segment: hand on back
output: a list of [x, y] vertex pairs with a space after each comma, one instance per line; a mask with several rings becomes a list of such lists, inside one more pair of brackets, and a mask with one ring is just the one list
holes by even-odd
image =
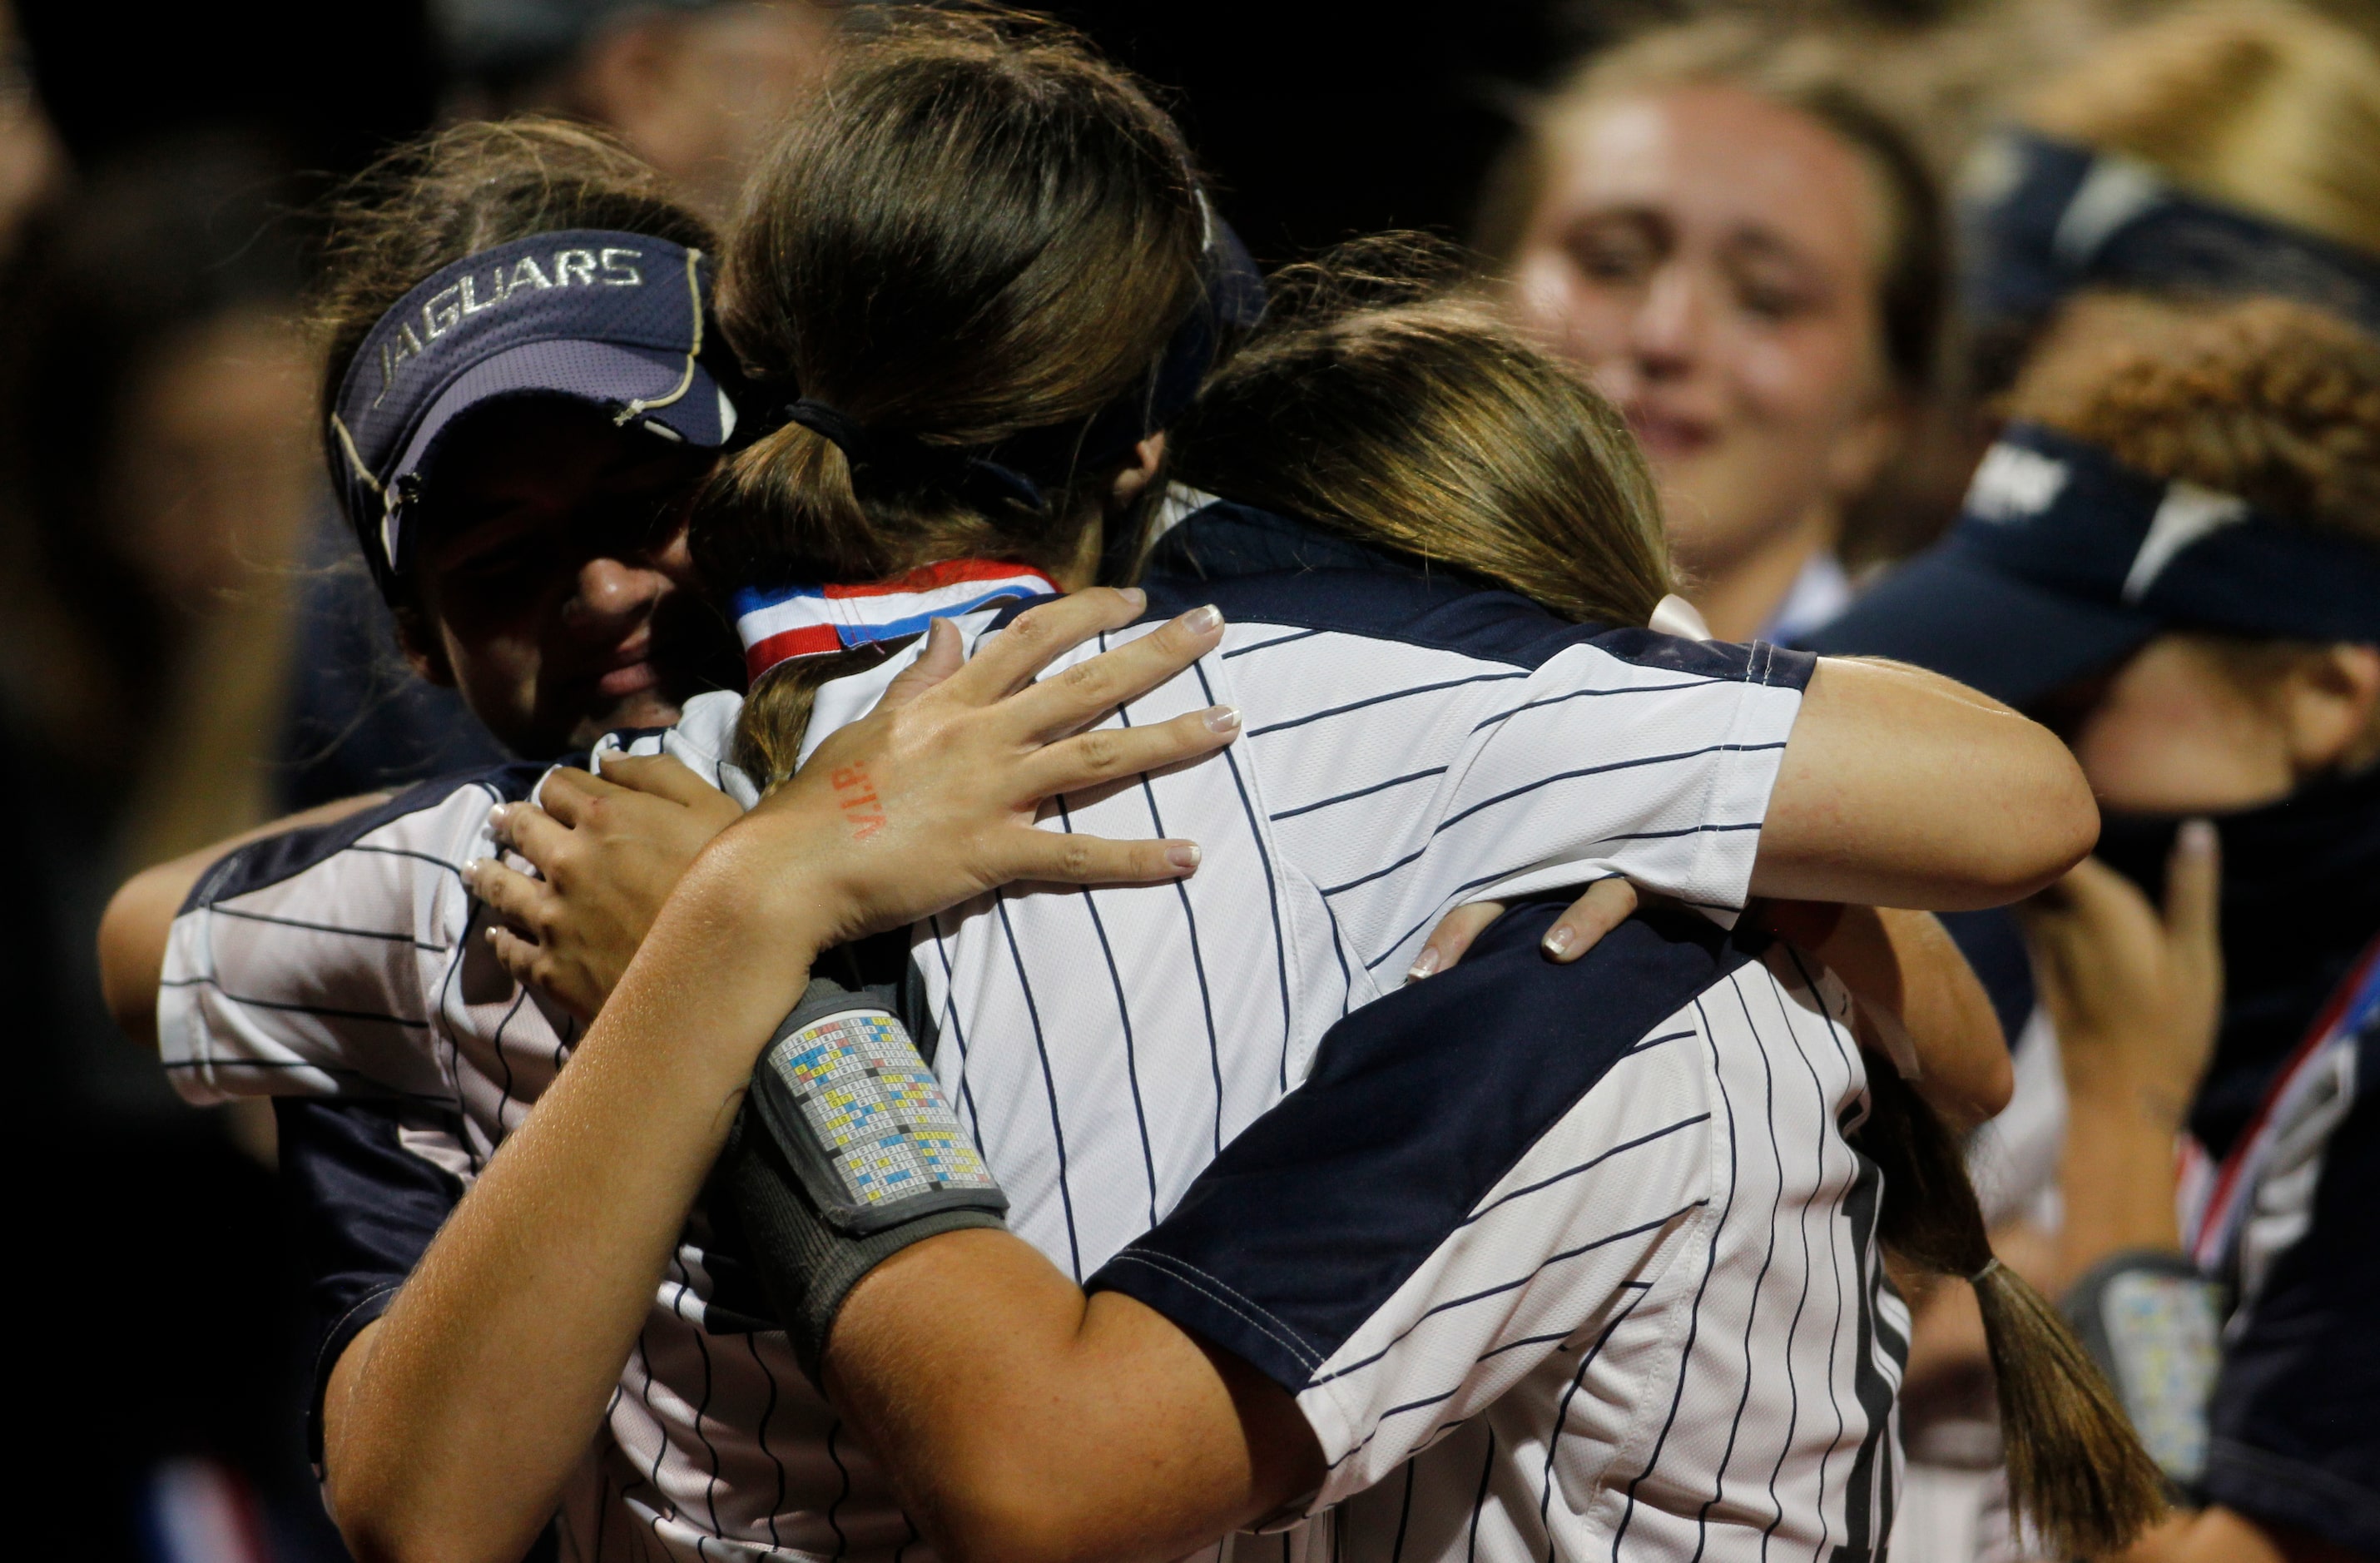
[[1120, 842], [1036, 828], [1042, 804], [1070, 791], [1194, 758], [1229, 744], [1238, 733], [1237, 712], [1220, 707], [1126, 730], [1096, 728], [1118, 705], [1166, 682], [1220, 641], [1220, 615], [1195, 612], [1037, 684], [1042, 670], [1092, 636], [1131, 624], [1143, 606], [1140, 593], [1097, 588], [1038, 606], [964, 656], [955, 625], [938, 621], [924, 654], [889, 686], [873, 712], [832, 735], [749, 815], [671, 759], [607, 760], [601, 779], [566, 770], [547, 781], [539, 804], [509, 805], [498, 825], [504, 842], [543, 875], [540, 880], [489, 861], [470, 865], [468, 883], [504, 919], [489, 937], [506, 970], [585, 1018], [600, 1008], [674, 886], [705, 850], [756, 899], [754, 921], [816, 930], [824, 946], [893, 927], [1007, 882], [1132, 883], [1184, 878], [1197, 866], [1197, 847], [1181, 841]]

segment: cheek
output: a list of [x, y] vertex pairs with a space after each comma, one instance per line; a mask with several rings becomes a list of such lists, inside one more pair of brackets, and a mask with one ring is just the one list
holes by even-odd
[[1827, 435], [1855, 414], [1865, 400], [1867, 385], [1863, 347], [1835, 324], [1808, 324], [1779, 328], [1746, 325], [1733, 333], [1731, 375], [1745, 410], [1761, 420], [1799, 435]]
[[1625, 344], [1631, 300], [1625, 291], [1605, 287], [1587, 278], [1559, 249], [1540, 248], [1526, 252], [1514, 266], [1512, 306], [1516, 322], [1551, 351], [1592, 371], [1619, 358]]
[[2139, 812], [2173, 813], [2248, 807], [2286, 794], [2291, 782], [2286, 764], [2277, 765], [2269, 735], [2247, 709], [2180, 677], [2160, 677], [2155, 666], [2119, 675], [2105, 699], [2082, 722], [2071, 745], [2096, 795], [2109, 808]]
[[440, 628], [445, 655], [458, 692], [482, 721], [501, 733], [530, 716], [542, 659], [537, 640], [513, 624], [459, 634], [451, 623]]

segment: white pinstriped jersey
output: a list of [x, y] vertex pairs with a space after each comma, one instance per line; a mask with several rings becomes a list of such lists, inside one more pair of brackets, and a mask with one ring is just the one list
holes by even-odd
[[1879, 1175], [1844, 1138], [1864, 1114], [1864, 1076], [1840, 987], [1788, 953], [1681, 919], [1632, 921], [1574, 967], [1553, 967], [1535, 949], [1558, 909], [1542, 903], [1512, 914], [1454, 971], [1378, 1003], [1330, 1035], [1305, 1084], [1220, 1157], [1164, 1222], [1121, 1251], [1091, 1285], [1125, 1291], [1257, 1365], [1297, 1398], [1330, 1464], [1292, 1543], [1330, 1558], [1809, 1558], [1832, 1563], [1881, 1557], [1899, 1483], [1893, 1410], [1910, 1321], [1884, 1278], [1874, 1239]]
[[[940, 1024], [936, 1068], [1010, 1195], [1014, 1229], [1084, 1279], [1168, 1212], [1216, 1154], [1305, 1077], [1330, 1024], [1389, 991], [1436, 916], [1463, 900], [1572, 885], [1611, 873], [1714, 908], [1741, 905], [1769, 789], [1809, 663], [1779, 654], [1560, 625], [1500, 593], [1364, 569], [1273, 569], [1152, 588], [1152, 614], [1218, 600], [1232, 623], [1218, 653], [1111, 719], [1144, 723], [1222, 700], [1243, 708], [1247, 732], [1227, 755], [1066, 799], [1044, 824], [1109, 835], [1184, 834], [1207, 848], [1201, 873], [1183, 886], [1095, 891], [1014, 887], [921, 925], [913, 950]], [[455, 866], [491, 852], [486, 805], [525, 794], [535, 773], [514, 771], [425, 791], [355, 822], [246, 848], [208, 877], [175, 927], [161, 1017], [168, 1066], [193, 1097], [248, 1092], [374, 1103], [366, 1126], [296, 1121], [434, 1207], [428, 1167], [449, 1205], [566, 1059], [571, 1030], [488, 959]], [[805, 1382], [698, 1209], [613, 1401], [607, 1446], [561, 1518], [564, 1551], [576, 1557], [892, 1557], [921, 1548], [876, 1475]], [[1240, 1545], [1305, 1551], [1346, 1542], [1395, 1481], [1421, 1482], [1491, 1413], [1325, 1523]], [[1830, 1320], [1872, 1294], [1874, 1266], [1838, 1215], [1806, 1229], [1839, 1277], [1821, 1300]], [[671, 734], [641, 737], [717, 780], [734, 702], [710, 697]], [[1771, 1203], [1819, 1206], [1852, 1166], [1829, 1119]], [[1663, 1239], [1666, 1256], [1701, 1246], [1713, 1291], [1746, 1289], [1735, 1231], [1699, 1217]], [[364, 1255], [344, 1271], [333, 1350], [380, 1310], [402, 1272]], [[1633, 1406], [1658, 1389], [1658, 1352], [1622, 1331], [1593, 1395]], [[1641, 1482], [1648, 1538], [1658, 1495], [1692, 1489], [1718, 1453], [1681, 1433]], [[864, 711], [892, 666], [822, 692], [814, 733]], [[1828, 1445], [1840, 1467], [1881, 1436], [1881, 1414], [1837, 1392], [1851, 1413]], [[1846, 1478], [1837, 1468], [1795, 1533], [1840, 1528]], [[1857, 1093], [1857, 1065], [1846, 1044], [1812, 1097]], [[1774, 1043], [1712, 1037], [1742, 1067]], [[1779, 1445], [1802, 1461], [1816, 1423]]]

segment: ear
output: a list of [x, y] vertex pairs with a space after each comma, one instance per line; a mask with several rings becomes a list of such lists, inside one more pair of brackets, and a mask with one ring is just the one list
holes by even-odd
[[2318, 648], [2293, 664], [2284, 685], [2282, 711], [2292, 762], [2301, 778], [2339, 769], [2354, 769], [2380, 757], [2380, 646], [2351, 643], [2337, 643]]
[[456, 678], [440, 636], [434, 632], [419, 608], [400, 605], [392, 611], [398, 633], [398, 648], [409, 669], [427, 683], [441, 687], [455, 687]]
[[1155, 479], [1161, 466], [1166, 444], [1166, 433], [1160, 431], [1136, 443], [1130, 458], [1113, 479], [1109, 499], [1110, 513], [1120, 512], [1129, 507]]

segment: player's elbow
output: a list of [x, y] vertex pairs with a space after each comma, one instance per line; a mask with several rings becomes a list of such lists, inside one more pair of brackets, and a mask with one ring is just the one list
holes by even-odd
[[2099, 813], [2085, 775], [2068, 747], [2046, 728], [2026, 721], [2010, 744], [2012, 751], [2003, 770], [2006, 789], [1998, 800], [1999, 827], [1978, 842], [1973, 876], [1973, 908], [2002, 905], [2025, 898], [2056, 882], [2091, 853], [2100, 831]]

